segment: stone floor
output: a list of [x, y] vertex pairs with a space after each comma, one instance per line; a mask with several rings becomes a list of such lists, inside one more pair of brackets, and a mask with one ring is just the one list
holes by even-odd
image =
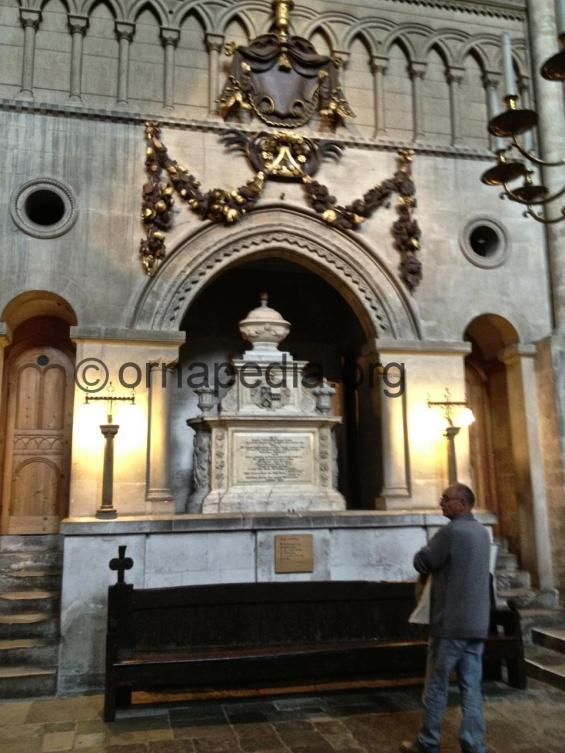
[[[81, 751], [85, 753], [294, 753], [396, 753], [399, 741], [412, 738], [417, 729], [419, 717], [419, 689], [378, 690], [320, 695], [198, 702], [137, 707], [120, 713], [116, 722], [106, 725], [101, 719], [102, 696], [96, 695], [68, 698], [8, 701], [0, 702], [0, 753], [56, 753], [60, 751]], [[518, 691], [497, 683], [485, 685], [485, 708], [488, 726], [488, 741], [498, 753], [565, 753], [565, 693], [532, 681], [527, 691]], [[443, 753], [459, 753], [456, 738], [458, 716], [457, 695], [454, 690], [445, 722]]]

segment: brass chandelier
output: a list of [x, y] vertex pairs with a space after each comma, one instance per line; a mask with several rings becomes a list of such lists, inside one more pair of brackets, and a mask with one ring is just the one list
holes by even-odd
[[[534, 153], [531, 148], [532, 140], [531, 132], [539, 122], [536, 110], [519, 108], [518, 103], [519, 98], [512, 58], [511, 37], [510, 33], [503, 33], [502, 38], [502, 53], [506, 94], [505, 98], [506, 110], [492, 118], [488, 125], [489, 132], [496, 138], [495, 149], [497, 160], [496, 166], [486, 171], [480, 180], [487, 185], [503, 187], [504, 191], [500, 198], [507, 198], [526, 207], [524, 214], [544, 224], [555, 224], [565, 220], [565, 204], [560, 210], [560, 216], [550, 219], [544, 216], [543, 207], [550, 205], [565, 195], [565, 186], [551, 196], [547, 187], [541, 183], [537, 184], [534, 179], [535, 168], [553, 168], [565, 166], [565, 159], [554, 162], [544, 160]], [[548, 80], [558, 82], [565, 82], [565, 0], [557, 0], [558, 36], [561, 50], [546, 61], [541, 68], [541, 75]], [[524, 182], [520, 186], [512, 188], [508, 185], [520, 179]], [[518, 137], [526, 135], [521, 144]], [[505, 144], [504, 139], [510, 139], [510, 143]]]

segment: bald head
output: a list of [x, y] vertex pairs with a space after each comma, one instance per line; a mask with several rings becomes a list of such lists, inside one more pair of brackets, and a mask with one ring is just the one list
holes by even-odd
[[474, 494], [470, 488], [464, 484], [456, 483], [448, 487], [444, 492], [440, 500], [440, 506], [444, 515], [450, 519], [453, 519], [463, 514], [470, 512], [475, 502], [475, 498]]
[[461, 483], [457, 483], [449, 487], [453, 495], [457, 494], [462, 501], [471, 509], [475, 503], [475, 496], [471, 488]]

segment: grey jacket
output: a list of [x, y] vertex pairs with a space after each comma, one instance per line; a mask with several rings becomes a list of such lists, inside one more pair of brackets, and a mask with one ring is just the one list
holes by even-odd
[[437, 532], [426, 547], [422, 548], [414, 557], [414, 567], [420, 574], [433, 574], [431, 598], [430, 636], [458, 639], [482, 639], [488, 635], [490, 606], [489, 569], [490, 539], [486, 528], [469, 513], [452, 520]]

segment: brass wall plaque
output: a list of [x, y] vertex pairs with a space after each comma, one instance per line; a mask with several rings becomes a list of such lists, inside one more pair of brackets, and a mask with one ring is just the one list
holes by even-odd
[[313, 534], [307, 534], [305, 535], [281, 535], [275, 536], [275, 573], [312, 573], [314, 569]]

